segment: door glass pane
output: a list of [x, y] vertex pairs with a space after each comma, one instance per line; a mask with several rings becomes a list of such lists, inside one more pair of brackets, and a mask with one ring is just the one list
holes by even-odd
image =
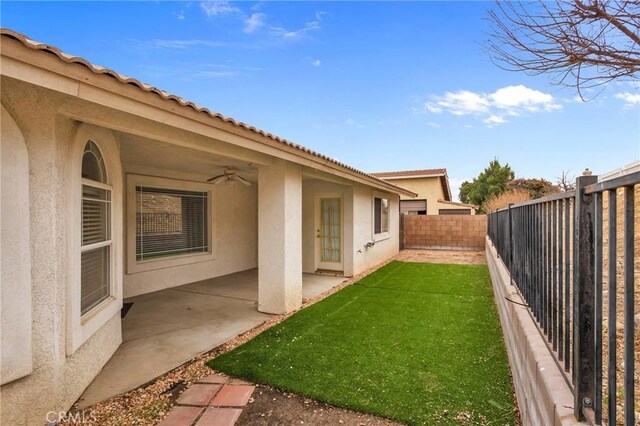
[[331, 262], [336, 263], [341, 262], [341, 201], [338, 197], [331, 199], [321, 199], [321, 261], [324, 262]]

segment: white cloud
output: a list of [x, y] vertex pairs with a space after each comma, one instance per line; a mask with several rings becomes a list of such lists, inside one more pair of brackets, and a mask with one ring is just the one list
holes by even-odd
[[437, 100], [437, 105], [455, 115], [465, 115], [486, 112], [489, 107], [489, 102], [484, 95], [468, 91], [462, 90], [457, 92], [448, 92]]
[[304, 27], [298, 30], [288, 30], [282, 27], [271, 27], [269, 31], [271, 35], [287, 40], [293, 40], [300, 39], [308, 33], [312, 31], [317, 30], [321, 28], [319, 20], [315, 20], [306, 23]]
[[426, 123], [426, 125], [432, 128], [439, 128], [440, 126], [441, 125], [435, 122], [430, 121]]
[[238, 8], [232, 5], [229, 1], [223, 0], [211, 0], [207, 1], [201, 1], [200, 6], [202, 10], [208, 17], [212, 17], [221, 15], [240, 12]]
[[266, 15], [262, 13], [252, 13], [244, 22], [244, 26], [243, 31], [246, 33], [253, 33], [261, 28], [265, 25], [265, 21]]
[[439, 107], [431, 103], [426, 103], [425, 102], [424, 107], [428, 112], [434, 113], [438, 113], [442, 112], [442, 108]]
[[635, 94], [633, 93], [628, 92], [625, 92], [621, 93], [616, 93], [615, 98], [622, 100], [624, 103], [624, 107], [627, 108], [632, 108], [636, 106], [640, 106], [640, 93]]
[[230, 78], [238, 76], [240, 74], [239, 71], [229, 70], [221, 70], [217, 71], [213, 70], [206, 70], [191, 74], [191, 77], [196, 78]]
[[185, 17], [184, 10], [181, 10], [177, 13], [175, 13], [176, 18], [179, 20], [185, 20]]
[[177, 49], [185, 49], [193, 47], [225, 47], [230, 45], [225, 42], [221, 42], [209, 40], [201, 40], [197, 39], [189, 40], [171, 40], [155, 39], [150, 42], [151, 46], [156, 48]]
[[429, 102], [424, 103], [421, 113], [433, 113], [437, 114], [445, 112], [458, 116], [475, 116], [481, 118], [487, 126], [492, 127], [508, 122], [504, 116], [517, 116], [528, 113], [546, 112], [555, 111], [563, 107], [554, 100], [553, 95], [520, 85], [503, 87], [489, 94], [464, 90], [460, 90], [456, 92], [447, 92], [443, 95], [432, 95]]
[[312, 60], [311, 64], [316, 67], [319, 67], [321, 65], [321, 61], [318, 59], [317, 59], [313, 61]]
[[503, 124], [507, 122], [505, 118], [499, 115], [492, 115], [483, 120], [483, 122], [490, 128], [492, 128], [498, 125]]
[[345, 122], [348, 126], [358, 128], [364, 128], [364, 125], [361, 124], [350, 118], [348, 118]]

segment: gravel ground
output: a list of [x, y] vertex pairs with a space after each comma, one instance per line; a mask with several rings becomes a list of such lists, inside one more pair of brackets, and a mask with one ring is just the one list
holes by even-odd
[[396, 260], [407, 262], [439, 263], [452, 264], [487, 264], [485, 253], [484, 251], [471, 251], [449, 250], [415, 250], [414, 249], [401, 251], [396, 258]]

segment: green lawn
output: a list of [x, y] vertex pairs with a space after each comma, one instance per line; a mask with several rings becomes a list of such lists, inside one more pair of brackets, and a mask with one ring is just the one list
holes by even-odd
[[469, 413], [473, 424], [515, 424], [514, 403], [506, 353], [492, 293], [490, 277], [486, 266], [407, 263], [394, 261], [352, 285], [299, 312], [236, 349], [208, 362], [210, 367], [253, 382], [266, 384], [335, 405], [374, 414], [410, 424], [461, 424], [462, 413]]

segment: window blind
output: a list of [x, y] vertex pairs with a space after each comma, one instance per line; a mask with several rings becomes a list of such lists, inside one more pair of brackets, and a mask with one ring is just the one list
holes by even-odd
[[136, 191], [136, 260], [141, 261], [164, 257], [197, 253], [205, 253], [209, 251], [208, 225], [208, 193], [137, 186]]

